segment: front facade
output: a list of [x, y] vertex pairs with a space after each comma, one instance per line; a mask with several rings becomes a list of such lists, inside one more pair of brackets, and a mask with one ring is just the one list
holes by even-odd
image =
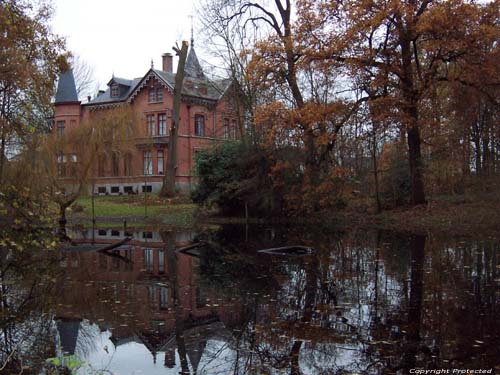
[[[72, 71], [65, 72], [60, 76], [55, 103], [55, 111], [53, 132], [57, 135], [62, 135], [68, 129], [78, 126], [95, 113], [109, 111], [122, 106], [129, 106], [135, 115], [139, 135], [134, 141], [134, 146], [129, 152], [104, 154], [100, 155], [93, 171], [93, 194], [125, 194], [147, 192], [158, 192], [161, 188], [167, 164], [169, 141], [169, 130], [171, 126], [173, 105], [173, 93], [175, 74], [172, 70], [173, 58], [171, 54], [163, 54], [162, 70], [151, 68], [143, 77], [128, 79], [114, 77], [110, 80], [106, 91], [100, 91], [97, 96], [86, 103], [79, 103]], [[212, 146], [217, 142], [234, 140], [239, 137], [236, 114], [233, 108], [230, 91], [231, 85], [229, 80], [214, 81], [207, 78], [203, 72], [193, 47], [191, 47], [187, 57], [181, 103], [177, 150], [176, 185], [180, 190], [189, 191], [194, 183], [194, 158], [197, 152]], [[59, 159], [61, 176], [64, 177], [64, 156]], [[76, 154], [67, 157], [77, 158]]]

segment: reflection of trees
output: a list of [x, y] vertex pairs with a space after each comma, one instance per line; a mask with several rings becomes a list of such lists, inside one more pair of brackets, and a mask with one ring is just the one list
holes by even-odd
[[54, 257], [38, 249], [13, 250], [3, 248], [0, 263], [0, 369], [0, 373], [19, 373], [23, 367], [42, 368], [46, 358], [54, 356], [55, 348], [54, 325], [48, 311], [55, 301], [50, 298], [53, 293], [56, 270]]
[[175, 337], [181, 365], [181, 375], [185, 374], [190, 375], [191, 373], [189, 367], [186, 346], [184, 338], [184, 321], [181, 303], [180, 300], [180, 291], [178, 278], [177, 259], [175, 251], [175, 233], [171, 232], [162, 232], [161, 235], [162, 239], [166, 246], [167, 250], [167, 259], [168, 267], [172, 289], [172, 293], [174, 309], [175, 329]]
[[[202, 275], [207, 281], [214, 277], [228, 290], [248, 290], [246, 285], [253, 285], [250, 302], [247, 294], [240, 293], [240, 297], [249, 308], [243, 325], [237, 328], [232, 346], [240, 373], [250, 373], [257, 368], [265, 373], [277, 370], [291, 374], [311, 373], [320, 374], [333, 374], [352, 371], [364, 374], [391, 374], [417, 366], [432, 368], [464, 365], [472, 360], [480, 368], [486, 363], [493, 364], [498, 352], [498, 344], [492, 337], [500, 337], [497, 325], [499, 301], [495, 297], [495, 286], [498, 245], [460, 242], [430, 238], [380, 233], [373, 237], [356, 234], [340, 238], [312, 231], [310, 236], [297, 229], [300, 238], [289, 232], [278, 233], [282, 244], [306, 244], [318, 250], [312, 258], [276, 258], [252, 254], [251, 248], [262, 249], [262, 243], [253, 244], [250, 236], [248, 241], [233, 239], [233, 243], [218, 252], [223, 255], [210, 258], [207, 267], [201, 267]], [[271, 276], [267, 285], [258, 283], [263, 274]], [[242, 257], [240, 253], [243, 247], [248, 256]], [[486, 348], [488, 336], [491, 344]], [[232, 268], [235, 258], [238, 264]]]

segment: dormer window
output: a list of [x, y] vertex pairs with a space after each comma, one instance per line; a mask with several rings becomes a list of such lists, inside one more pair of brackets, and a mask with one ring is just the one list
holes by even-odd
[[111, 97], [114, 98], [115, 98], [119, 96], [119, 88], [118, 84], [114, 83], [111, 86]]

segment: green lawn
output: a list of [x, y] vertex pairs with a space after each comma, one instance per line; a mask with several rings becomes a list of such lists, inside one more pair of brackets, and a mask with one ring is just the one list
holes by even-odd
[[[170, 200], [158, 198], [154, 193], [147, 196], [147, 204], [143, 196], [102, 196], [94, 197], [94, 202], [95, 216], [98, 221], [104, 221], [129, 220], [160, 223], [170, 225], [178, 225], [185, 226], [191, 224], [193, 220], [193, 216], [196, 206], [183, 200]], [[72, 209], [69, 215], [70, 219], [83, 220], [92, 220], [92, 201], [91, 197], [82, 197], [75, 202], [75, 205], [83, 207], [83, 211]]]

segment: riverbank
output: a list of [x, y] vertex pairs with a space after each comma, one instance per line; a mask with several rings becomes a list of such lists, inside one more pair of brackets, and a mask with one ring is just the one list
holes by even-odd
[[185, 197], [170, 199], [159, 198], [156, 194], [150, 194], [145, 197], [136, 195], [118, 196], [100, 196], [94, 197], [94, 210], [92, 211], [92, 197], [83, 197], [77, 200], [70, 210], [68, 215], [69, 223], [75, 225], [92, 226], [92, 217], [95, 217], [97, 226], [109, 228], [123, 226], [125, 220], [129, 224], [136, 226], [143, 226], [160, 225], [178, 227], [191, 227], [194, 223], [194, 216], [197, 206], [191, 203], [189, 199]]
[[425, 234], [432, 233], [453, 236], [500, 238], [500, 198], [494, 195], [481, 197], [473, 196], [460, 196], [445, 196], [433, 198], [426, 204], [413, 207], [403, 207], [384, 211], [378, 214], [369, 210], [358, 210], [352, 208], [339, 212], [335, 220], [342, 226], [355, 226], [377, 228], [412, 233]]
[[[427, 204], [414, 207], [404, 207], [384, 211], [378, 215], [372, 208], [361, 205], [349, 205], [346, 209], [308, 218], [307, 223], [313, 223], [335, 228], [372, 228], [402, 232], [424, 234], [432, 233], [455, 236], [500, 238], [500, 198], [493, 195], [480, 197], [474, 196], [451, 196], [432, 198]], [[98, 227], [121, 227], [125, 220], [128, 225], [147, 226], [193, 227], [196, 223], [214, 224], [249, 223], [254, 224], [277, 223], [306, 223], [305, 219], [295, 220], [288, 218], [262, 218], [220, 217], [211, 212], [202, 211], [186, 197], [171, 199], [164, 199], [152, 194], [146, 197], [142, 196], [103, 196], [94, 198], [94, 213]], [[70, 223], [90, 227], [92, 223], [92, 201], [89, 197], [79, 198], [68, 215]]]

